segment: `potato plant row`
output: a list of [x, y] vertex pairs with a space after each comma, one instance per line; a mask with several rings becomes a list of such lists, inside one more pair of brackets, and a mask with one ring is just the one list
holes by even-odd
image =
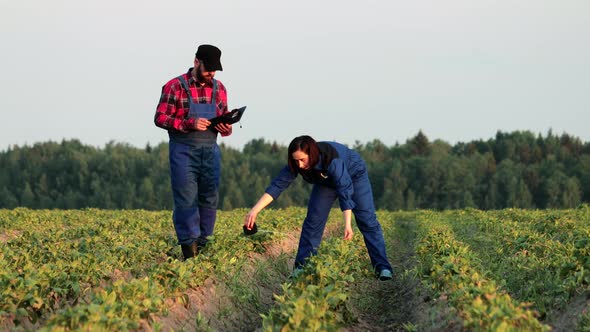
[[266, 247], [281, 240], [283, 233], [297, 228], [302, 209], [281, 212], [279, 217], [267, 218], [266, 227], [275, 230], [252, 238], [247, 238], [241, 234], [245, 209], [219, 213], [216, 232], [204, 252], [195, 259], [183, 262], [176, 241], [169, 211], [153, 212], [138, 210], [111, 211], [94, 209], [60, 211], [17, 209], [12, 210], [0, 210], [0, 317], [0, 329], [21, 330], [134, 330], [146, 324], [157, 330], [159, 323], [156, 317], [167, 316], [170, 303], [186, 301], [185, 290], [197, 288], [208, 278], [238, 275], [245, 262], [249, 261], [253, 253], [264, 251]]
[[[353, 326], [357, 321], [358, 308], [351, 308], [351, 292], [362, 292], [358, 285], [380, 287], [371, 268], [361, 234], [356, 227], [354, 241], [342, 241], [341, 215], [338, 209], [332, 211], [322, 245], [299, 275], [289, 278], [294, 251], [278, 256], [274, 254], [289, 239], [293, 248], [306, 212], [304, 208], [265, 210], [259, 215], [259, 233], [248, 238], [241, 233], [245, 209], [219, 212], [215, 233], [206, 249], [194, 259], [183, 261], [175, 238], [170, 211], [155, 212], [139, 210], [0, 210], [0, 329], [58, 331], [89, 330], [174, 330], [165, 320], [179, 305], [186, 307], [193, 322], [182, 329], [215, 330], [261, 329], [265, 331], [336, 330]], [[471, 209], [442, 211], [379, 211], [378, 216], [384, 230], [389, 255], [394, 265], [394, 284], [412, 275], [421, 282], [423, 294], [415, 295], [435, 300], [423, 304], [433, 310], [446, 310], [457, 318], [446, 327], [458, 322], [463, 330], [512, 330], [543, 331], [550, 328], [556, 317], [572, 307], [572, 303], [590, 293], [590, 207], [582, 206], [572, 210], [517, 210], [483, 211]], [[220, 302], [227, 296], [234, 307], [217, 309], [216, 315], [229, 321], [230, 311], [243, 311], [248, 325], [214, 325], [214, 318], [205, 316], [187, 294], [206, 287], [206, 280], [215, 280], [230, 289], [228, 294], [215, 294], [211, 301]], [[575, 330], [590, 331], [590, 308], [577, 309]], [[408, 330], [428, 329], [428, 323], [421, 321], [391, 322]], [[266, 301], [261, 294], [270, 289], [272, 299]], [[385, 299], [375, 299], [371, 303], [386, 303]], [[373, 292], [382, 296], [398, 296], [394, 294]], [[414, 266], [404, 271], [399, 266]]]
[[[470, 209], [438, 212], [417, 211], [414, 218], [420, 227], [419, 243], [417, 249], [425, 282], [435, 291], [435, 296], [448, 296], [463, 319], [466, 326], [487, 330], [492, 322], [501, 322], [512, 329], [544, 329], [566, 311], [574, 309], [573, 315], [578, 317], [577, 329], [582, 331], [590, 329], [588, 322], [588, 306], [580, 312], [572, 303], [581, 298], [587, 298], [590, 291], [590, 209], [587, 205], [577, 209], [536, 211], [512, 209], [496, 211], [483, 211]], [[494, 317], [486, 324], [487, 314], [492, 313], [512, 317], [512, 321]], [[475, 311], [480, 317], [475, 319], [473, 308], [482, 308], [482, 303], [489, 307], [485, 311]], [[490, 303], [500, 299], [507, 303], [502, 305]], [[468, 302], [457, 301], [457, 291], [462, 299]], [[482, 292], [482, 286], [494, 292]]]

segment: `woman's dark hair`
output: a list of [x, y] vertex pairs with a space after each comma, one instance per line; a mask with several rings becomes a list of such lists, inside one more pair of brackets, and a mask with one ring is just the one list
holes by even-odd
[[301, 171], [296, 161], [293, 159], [292, 154], [297, 151], [301, 151], [309, 156], [309, 165], [312, 169], [318, 162], [320, 153], [318, 147], [317, 143], [312, 137], [305, 135], [298, 137], [294, 138], [289, 145], [288, 150], [288, 154], [287, 158], [289, 167], [292, 172], [299, 172]]

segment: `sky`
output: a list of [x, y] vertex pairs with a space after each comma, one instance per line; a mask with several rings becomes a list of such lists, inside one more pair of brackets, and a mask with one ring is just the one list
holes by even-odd
[[0, 149], [71, 138], [100, 148], [112, 140], [140, 147], [168, 141], [167, 133], [152, 123], [163, 84], [191, 67], [198, 44], [212, 44], [221, 48], [223, 69], [215, 75], [227, 87], [229, 108], [248, 107], [232, 135], [217, 141], [239, 149], [247, 142], [259, 138], [286, 145], [296, 136], [307, 134], [319, 140], [334, 140], [347, 144], [371, 142], [376, 139], [389, 146], [404, 143], [421, 131], [432, 141], [439, 139], [451, 144], [495, 137], [496, 132], [528, 131], [545, 136], [550, 129], [554, 134], [566, 133], [590, 142], [590, 0], [413, 0], [376, 0], [356, 1], [340, 0], [261, 1], [108, 0], [0, 1], [0, 115]]

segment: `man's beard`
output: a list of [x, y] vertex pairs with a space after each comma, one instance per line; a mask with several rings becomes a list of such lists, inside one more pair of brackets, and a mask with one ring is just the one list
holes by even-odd
[[212, 79], [212, 76], [205, 77], [203, 74], [201, 69], [203, 65], [201, 64], [196, 70], [197, 79], [199, 82], [206, 83], [210, 83]]

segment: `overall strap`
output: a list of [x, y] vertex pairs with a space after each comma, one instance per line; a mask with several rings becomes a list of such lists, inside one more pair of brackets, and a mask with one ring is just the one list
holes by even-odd
[[215, 105], [216, 103], [216, 97], [217, 89], [218, 83], [217, 85], [217, 80], [213, 79], [212, 78], [213, 82], [213, 88], [211, 100], [211, 103]]
[[186, 92], [188, 96], [189, 100], [192, 100], [192, 98], [188, 84], [184, 77], [182, 75], [178, 77], [178, 78], [182, 86]]
[[[188, 83], [184, 77], [183, 75], [182, 75], [178, 77], [178, 78], [182, 86], [187, 93], [188, 97], [192, 100], [192, 98], [189, 87], [188, 88]], [[217, 80], [213, 79], [213, 89], [211, 98], [211, 102], [212, 104], [216, 104], [216, 99], [217, 89], [218, 87]]]

